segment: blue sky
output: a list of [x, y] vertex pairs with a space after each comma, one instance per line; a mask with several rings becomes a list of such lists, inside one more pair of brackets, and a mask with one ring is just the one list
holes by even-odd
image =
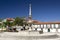
[[29, 5], [31, 2], [32, 6], [32, 17], [34, 20], [45, 21], [60, 21], [60, 0], [0, 0], [0, 18], [7, 18], [12, 17], [10, 18], [18, 17], [22, 17], [23, 16], [28, 17], [29, 11]]

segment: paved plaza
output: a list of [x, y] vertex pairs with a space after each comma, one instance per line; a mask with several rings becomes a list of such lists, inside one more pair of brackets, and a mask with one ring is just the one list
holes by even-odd
[[1, 32], [0, 35], [0, 40], [60, 40], [60, 33], [47, 33], [39, 34], [37, 31], [34, 35], [33, 33], [35, 32], [25, 32], [21, 31], [23, 32]]

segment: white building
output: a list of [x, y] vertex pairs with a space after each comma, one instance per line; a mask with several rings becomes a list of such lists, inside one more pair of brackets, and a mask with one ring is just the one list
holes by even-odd
[[[29, 4], [29, 17], [27, 18], [29, 18], [27, 22], [28, 24], [32, 29], [33, 30], [37, 29], [37, 31], [42, 30], [44, 31], [42, 32], [60, 32], [60, 22], [43, 22], [37, 21], [32, 19], [31, 6], [31, 4]], [[38, 18], [38, 17], [37, 16], [37, 18]]]

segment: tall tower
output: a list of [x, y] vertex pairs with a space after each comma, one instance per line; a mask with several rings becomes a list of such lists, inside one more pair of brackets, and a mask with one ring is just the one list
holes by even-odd
[[32, 17], [31, 8], [31, 4], [29, 4], [29, 18], [31, 21]]

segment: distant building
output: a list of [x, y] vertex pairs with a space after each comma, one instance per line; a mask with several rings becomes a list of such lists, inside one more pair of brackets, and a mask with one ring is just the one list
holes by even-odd
[[29, 27], [33, 28], [31, 29], [33, 30], [37, 29], [37, 31], [42, 30], [44, 31], [42, 32], [60, 32], [60, 22], [42, 22], [35, 20], [32, 19], [31, 6], [31, 4], [29, 4], [29, 15], [27, 23], [28, 23]]
[[4, 22], [8, 21], [12, 22], [16, 19], [10, 18], [5, 18], [7, 19], [3, 19], [2, 22]]

